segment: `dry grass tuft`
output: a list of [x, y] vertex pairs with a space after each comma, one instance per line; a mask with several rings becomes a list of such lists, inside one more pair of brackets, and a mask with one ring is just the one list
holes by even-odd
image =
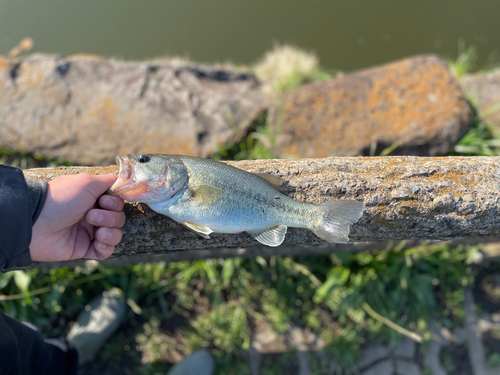
[[269, 84], [275, 90], [279, 92], [287, 91], [290, 85], [300, 84], [300, 81], [305, 77], [309, 77], [315, 74], [319, 69], [319, 60], [315, 53], [302, 50], [294, 46], [288, 45], [276, 45], [273, 49], [265, 54], [262, 58], [254, 67], [254, 72], [261, 81]]

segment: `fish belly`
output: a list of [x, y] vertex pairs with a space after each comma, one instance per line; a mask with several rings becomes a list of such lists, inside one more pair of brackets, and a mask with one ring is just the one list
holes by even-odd
[[209, 227], [213, 232], [220, 233], [239, 233], [245, 231], [252, 232], [272, 228], [278, 225], [282, 225], [296, 227], [309, 228], [312, 214], [310, 205], [300, 203], [285, 197], [280, 198], [289, 200], [291, 204], [298, 206], [303, 205], [303, 207], [293, 209], [285, 204], [278, 205], [272, 201], [268, 204], [263, 204], [257, 200], [245, 199], [241, 198], [229, 199], [225, 197], [219, 202], [212, 206], [206, 207], [201, 207], [187, 199], [181, 199], [177, 202], [173, 203], [167, 208], [151, 207], [154, 210], [168, 216], [174, 220], [181, 223], [188, 222]]

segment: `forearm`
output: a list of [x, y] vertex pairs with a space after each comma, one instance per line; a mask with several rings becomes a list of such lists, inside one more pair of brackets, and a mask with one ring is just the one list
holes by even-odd
[[29, 247], [31, 241], [32, 227], [41, 211], [45, 200], [47, 189], [47, 183], [29, 179], [25, 179], [21, 170], [16, 168], [0, 165], [0, 270], [7, 270], [13, 267], [26, 266], [32, 264]]

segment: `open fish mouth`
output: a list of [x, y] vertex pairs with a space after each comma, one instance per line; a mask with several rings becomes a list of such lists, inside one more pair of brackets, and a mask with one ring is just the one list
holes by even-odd
[[135, 201], [149, 190], [146, 184], [136, 182], [135, 178], [132, 164], [127, 156], [122, 156], [124, 157], [117, 156], [116, 159], [119, 169], [118, 178], [113, 185], [108, 191], [107, 193], [111, 195], [118, 196], [128, 201]]
[[119, 177], [124, 178], [122, 179], [127, 179], [131, 178], [132, 174], [132, 166], [128, 157], [127, 156], [119, 157], [121, 156], [116, 156], [116, 161], [119, 167]]

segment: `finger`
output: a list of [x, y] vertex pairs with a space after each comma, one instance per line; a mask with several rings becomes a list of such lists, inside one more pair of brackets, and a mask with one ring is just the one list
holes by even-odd
[[114, 228], [109, 228], [101, 227], [96, 230], [95, 235], [95, 239], [100, 242], [107, 245], [111, 246], [115, 246], [121, 241], [122, 237], [122, 232], [120, 229]]
[[106, 195], [104, 195], [99, 198], [99, 203], [100, 207], [104, 209], [116, 211], [120, 211], [123, 209], [124, 205], [124, 200], [116, 196]]
[[102, 260], [107, 258], [113, 254], [115, 247], [113, 246], [107, 245], [99, 241], [95, 240], [91, 243], [91, 244], [87, 252], [84, 257], [85, 259]]
[[88, 189], [94, 197], [96, 199], [107, 191], [114, 183], [117, 180], [118, 176], [114, 174], [107, 174], [103, 175], [91, 175], [91, 183], [88, 187]]
[[100, 227], [117, 228], [121, 228], [124, 224], [126, 219], [125, 214], [121, 211], [118, 212], [99, 209], [92, 209], [87, 212], [86, 217], [87, 222], [92, 225]]

